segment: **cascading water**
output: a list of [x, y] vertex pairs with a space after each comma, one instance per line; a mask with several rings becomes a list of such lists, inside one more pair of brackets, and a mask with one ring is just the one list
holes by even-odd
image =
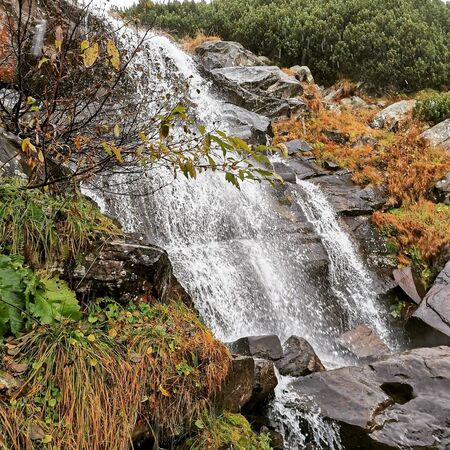
[[[295, 199], [315, 231], [321, 237], [323, 247], [313, 239], [311, 227], [306, 223], [299, 224], [297, 216], [280, 202], [274, 190], [269, 186], [245, 183], [240, 192], [215, 173], [202, 173], [195, 182], [179, 179], [169, 184], [171, 174], [162, 169], [139, 179], [139, 185], [133, 185], [133, 192], [144, 194], [168, 182], [168, 186], [149, 195], [118, 196], [103, 194], [126, 182], [126, 175], [97, 180], [87, 190], [108, 212], [118, 217], [126, 230], [141, 233], [168, 251], [177, 277], [190, 293], [204, 320], [218, 338], [227, 341], [246, 335], [277, 334], [282, 340], [294, 334], [307, 338], [324, 362], [336, 366], [345, 362], [335, 341], [344, 330], [343, 323], [366, 323], [390, 343], [389, 329], [377, 312], [377, 298], [372, 292], [370, 277], [322, 192], [311, 183], [301, 182], [302, 194]], [[212, 130], [219, 120], [221, 129], [227, 129], [227, 123], [220, 118], [221, 102], [210, 93], [210, 86], [197, 71], [194, 61], [166, 37], [154, 35], [148, 41], [132, 68], [138, 92], [143, 96], [166, 95], [180, 79], [189, 81], [188, 95], [197, 118]], [[340, 449], [336, 426], [321, 421], [317, 413], [304, 413], [292, 408], [292, 404], [299, 400], [289, 389], [286, 379], [281, 378], [276, 397], [269, 412], [274, 422], [285, 433], [290, 450], [303, 448], [307, 438], [300, 429], [300, 421], [307, 422], [312, 433], [312, 440], [318, 448]], [[330, 280], [318, 270], [314, 252], [320, 247], [328, 252]], [[127, 30], [122, 33], [123, 45], [139, 42], [139, 33]], [[149, 102], [149, 115], [154, 113]]]

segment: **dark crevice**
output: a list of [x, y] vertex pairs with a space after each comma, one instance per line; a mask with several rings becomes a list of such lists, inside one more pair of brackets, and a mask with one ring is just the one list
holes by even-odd
[[395, 403], [404, 404], [408, 402], [414, 398], [413, 389], [411, 385], [405, 383], [393, 382], [386, 382], [388, 383], [383, 383], [380, 387], [389, 397], [393, 399]]

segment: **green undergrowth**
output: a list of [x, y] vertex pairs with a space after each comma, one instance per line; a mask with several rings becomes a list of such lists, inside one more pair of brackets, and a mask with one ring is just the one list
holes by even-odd
[[54, 196], [37, 189], [26, 189], [22, 180], [12, 179], [0, 182], [0, 252], [15, 255], [23, 255], [27, 263], [32, 266], [37, 267], [63, 261], [73, 257], [84, 251], [97, 240], [103, 238], [120, 234], [120, 230], [110, 219], [103, 215], [91, 201], [81, 195], [71, 194]]
[[166, 437], [181, 435], [204, 421], [204, 412], [209, 409], [209, 402], [221, 384], [228, 370], [230, 355], [224, 345], [217, 341], [191, 310], [179, 303], [149, 305], [144, 303], [123, 307], [109, 299], [99, 299], [85, 311], [84, 319], [78, 322], [70, 321], [50, 326], [34, 326], [27, 334], [7, 340], [0, 350], [3, 354], [0, 380], [9, 380], [8, 389], [0, 389], [0, 450], [62, 449], [69, 450], [128, 450], [133, 435], [141, 430], [154, 430], [154, 434]]
[[414, 112], [417, 117], [422, 120], [433, 124], [437, 124], [445, 120], [450, 118], [450, 91], [446, 92], [429, 94], [418, 100]]
[[205, 413], [203, 417], [194, 423], [198, 431], [193, 437], [189, 438], [186, 442], [179, 450], [218, 450], [228, 448], [239, 450], [271, 450], [272, 448], [270, 444], [271, 440], [269, 435], [265, 433], [258, 434], [254, 432], [246, 418], [241, 415], [224, 412], [225, 413], [218, 415], [210, 413]]
[[66, 318], [77, 320], [81, 318], [80, 308], [74, 292], [70, 290], [65, 282], [57, 278], [50, 278], [44, 275], [39, 275], [23, 265], [23, 261], [18, 256], [12, 257], [0, 254], [0, 339], [9, 334], [18, 335], [25, 327], [29, 328], [35, 323], [51, 325]]

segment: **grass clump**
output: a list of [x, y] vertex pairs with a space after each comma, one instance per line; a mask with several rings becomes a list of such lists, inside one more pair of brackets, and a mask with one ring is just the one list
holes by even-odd
[[450, 118], [450, 91], [440, 93], [434, 93], [426, 96], [425, 98], [418, 101], [415, 107], [414, 113], [419, 119], [433, 124], [437, 124], [445, 120]]
[[21, 369], [22, 383], [6, 395], [0, 394], [0, 450], [21, 450], [49, 448], [71, 450], [127, 450], [135, 434], [143, 430], [153, 430], [155, 440], [160, 436], [179, 436], [201, 417], [209, 405], [209, 401], [221, 384], [228, 370], [230, 358], [228, 350], [214, 338], [192, 311], [180, 304], [160, 305], [137, 304], [123, 308], [107, 298], [91, 306], [86, 320], [76, 324], [70, 323], [57, 327], [39, 327], [18, 339], [11, 339], [5, 345], [4, 370], [11, 374]]
[[376, 211], [373, 216], [373, 221], [390, 240], [392, 249], [397, 254], [400, 265], [408, 265], [412, 263], [414, 267], [421, 276], [426, 285], [432, 275], [429, 269], [434, 257], [438, 256], [442, 248], [450, 243], [450, 206], [442, 204], [435, 204], [426, 200], [421, 200], [415, 203], [387, 212]]
[[89, 200], [81, 195], [71, 194], [56, 196], [45, 193], [37, 189], [26, 189], [20, 180], [9, 180], [0, 184], [0, 252], [16, 255], [24, 255], [26, 263], [34, 267], [76, 257], [79, 252], [86, 250], [98, 239], [108, 236], [120, 234], [120, 230], [112, 221], [102, 214], [96, 206]]
[[197, 420], [195, 424], [197, 431], [196, 435], [187, 440], [186, 443], [180, 450], [220, 450], [226, 448], [230, 448], [238, 450], [271, 450], [270, 439], [269, 435], [264, 433], [258, 434], [252, 430], [249, 423], [242, 415], [229, 413], [226, 412], [220, 415], [216, 415], [212, 413], [205, 414], [202, 418]]
[[218, 41], [222, 39], [216, 35], [207, 35], [202, 31], [198, 31], [193, 37], [187, 36], [182, 40], [183, 48], [190, 53], [194, 53], [195, 49], [200, 45], [206, 42], [211, 41]]

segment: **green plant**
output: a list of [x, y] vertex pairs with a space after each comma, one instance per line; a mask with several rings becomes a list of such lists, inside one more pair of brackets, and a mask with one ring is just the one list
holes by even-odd
[[11, 333], [17, 336], [24, 327], [35, 322], [42, 324], [52, 325], [64, 319], [80, 320], [80, 307], [74, 293], [68, 287], [64, 281], [54, 278], [41, 277], [23, 266], [22, 260], [18, 257], [11, 257], [0, 254], [0, 338]]
[[417, 117], [422, 120], [434, 124], [436, 124], [450, 118], [450, 91], [446, 92], [432, 94], [418, 101], [415, 107], [414, 112]]
[[55, 262], [75, 258], [81, 252], [88, 249], [97, 240], [120, 234], [120, 230], [112, 221], [102, 214], [92, 202], [83, 196], [74, 194], [60, 195], [51, 195], [36, 189], [32, 190], [25, 189], [22, 181], [13, 179], [0, 183], [0, 252], [16, 255], [24, 255], [27, 263], [33, 266], [49, 265]]

